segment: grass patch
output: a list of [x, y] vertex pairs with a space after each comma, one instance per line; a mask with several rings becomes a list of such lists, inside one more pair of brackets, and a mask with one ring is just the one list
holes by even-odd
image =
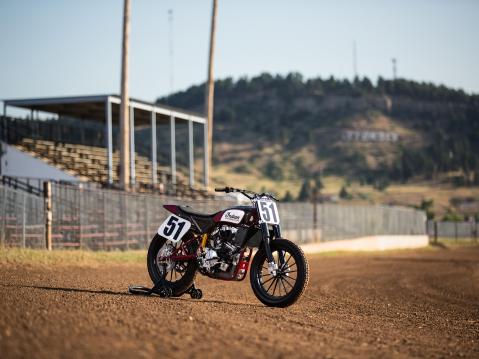
[[50, 251], [35, 249], [25, 249], [0, 247], [0, 264], [14, 264], [37, 265], [85, 265], [92, 266], [104, 264], [116, 264], [133, 263], [146, 264], [146, 250], [116, 251], [100, 251], [76, 250], [60, 250]]

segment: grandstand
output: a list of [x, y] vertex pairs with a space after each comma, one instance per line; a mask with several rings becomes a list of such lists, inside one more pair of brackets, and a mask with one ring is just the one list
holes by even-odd
[[[119, 125], [120, 97], [115, 95], [4, 100], [3, 116], [0, 121], [0, 138], [4, 144], [8, 145], [48, 164], [81, 181], [95, 183], [103, 187], [117, 187], [119, 180], [119, 151], [115, 148], [117, 128]], [[188, 196], [197, 193], [204, 193], [204, 189], [194, 189], [196, 180], [194, 161], [194, 126], [200, 126], [205, 131], [205, 119], [197, 114], [130, 98], [130, 126], [136, 130], [131, 132], [130, 164], [131, 182], [135, 191], [151, 191], [175, 195]], [[188, 155], [188, 172], [186, 176], [177, 171], [176, 136], [176, 122], [187, 124], [186, 144]], [[157, 128], [161, 125], [169, 125], [169, 166], [158, 166], [158, 149], [165, 148], [165, 140], [157, 145], [158, 132]], [[8, 116], [7, 109], [14, 107], [29, 111], [30, 116], [25, 119]], [[135, 133], [145, 133], [145, 129], [150, 132], [148, 150], [142, 141], [135, 146]], [[40, 120], [34, 116], [40, 112], [49, 114], [50, 119]], [[0, 173], [5, 176], [5, 169], [0, 168]], [[202, 136], [205, 141], [208, 136]]]

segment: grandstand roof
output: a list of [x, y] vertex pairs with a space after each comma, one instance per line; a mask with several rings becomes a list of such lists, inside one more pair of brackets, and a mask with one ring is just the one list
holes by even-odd
[[[106, 103], [109, 101], [112, 105], [112, 122], [119, 122], [120, 101], [121, 102], [120, 96], [113, 94], [106, 94], [104, 95], [74, 96], [70, 97], [30, 98], [24, 99], [10, 99], [4, 100], [4, 107], [10, 106], [32, 110], [40, 111], [90, 120], [105, 121], [106, 117]], [[156, 114], [157, 121], [168, 120], [172, 116], [179, 119], [201, 123], [205, 123], [205, 118], [199, 114], [167, 106], [130, 98], [130, 105], [134, 110], [135, 126], [146, 125], [151, 123], [151, 113], [153, 110]]]

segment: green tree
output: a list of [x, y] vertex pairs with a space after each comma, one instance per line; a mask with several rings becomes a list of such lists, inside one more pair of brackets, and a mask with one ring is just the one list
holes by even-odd
[[282, 200], [284, 202], [292, 202], [294, 199], [290, 191], [288, 190], [287, 190]]
[[310, 200], [312, 192], [311, 189], [311, 187], [309, 179], [305, 179], [302, 185], [297, 198], [298, 201], [306, 201]]
[[352, 199], [352, 195], [348, 192], [346, 186], [343, 185], [340, 190], [339, 195], [340, 198], [343, 199], [347, 200]]

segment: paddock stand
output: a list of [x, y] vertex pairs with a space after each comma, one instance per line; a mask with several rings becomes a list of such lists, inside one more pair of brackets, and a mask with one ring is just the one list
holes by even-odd
[[[158, 295], [163, 298], [168, 298], [172, 296], [172, 289], [162, 278], [151, 288], [136, 285], [132, 285], [128, 287], [128, 292], [131, 294], [148, 296], [154, 294]], [[196, 288], [194, 283], [182, 294], [189, 294], [192, 299], [202, 299], [202, 293], [201, 289]]]

